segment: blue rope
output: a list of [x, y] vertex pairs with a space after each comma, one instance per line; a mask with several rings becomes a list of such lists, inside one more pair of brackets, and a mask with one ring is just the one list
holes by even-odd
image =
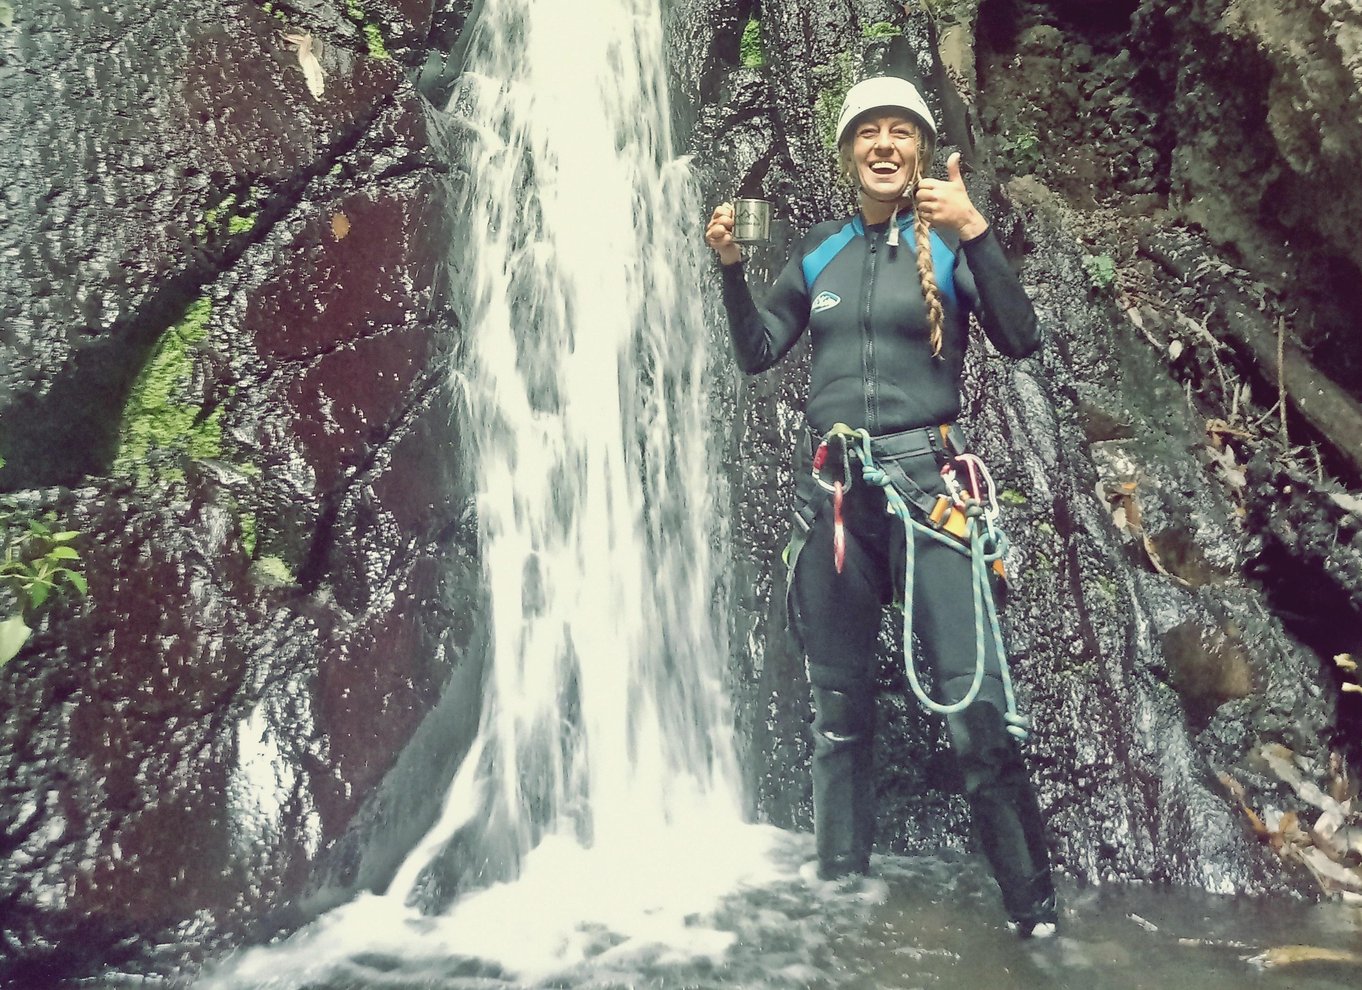
[[[1030, 722], [1019, 713], [1002, 636], [998, 614], [988, 576], [989, 565], [1002, 557], [1007, 545], [1005, 535], [988, 520], [988, 536], [992, 544], [992, 550], [985, 547], [985, 537], [972, 514], [966, 520], [967, 547], [958, 540], [917, 520], [885, 471], [874, 464], [869, 433], [860, 429], [862, 474], [866, 481], [884, 489], [888, 513], [898, 517], [905, 527], [905, 569], [903, 642], [906, 674], [914, 694], [924, 707], [939, 714], [948, 715], [963, 710], [976, 699], [984, 678], [986, 663], [985, 616], [997, 651], [1006, 707], [1007, 732], [1024, 741], [1029, 733]], [[915, 533], [922, 533], [971, 558], [973, 599], [975, 620], [976, 666], [971, 686], [963, 698], [953, 704], [941, 704], [931, 698], [918, 677], [912, 646], [915, 569]]]

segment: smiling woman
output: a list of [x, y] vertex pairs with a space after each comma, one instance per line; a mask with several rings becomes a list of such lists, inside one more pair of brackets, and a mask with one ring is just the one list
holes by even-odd
[[[714, 210], [705, 237], [721, 263], [725, 304], [738, 364], [748, 373], [764, 372], [783, 357], [807, 328], [812, 336], [811, 379], [806, 414], [810, 430], [794, 532], [789, 554], [792, 628], [805, 651], [815, 710], [813, 787], [818, 876], [827, 880], [867, 872], [874, 833], [874, 658], [883, 605], [904, 601], [907, 678], [925, 707], [945, 716], [978, 832], [1014, 926], [1023, 937], [1053, 935], [1058, 919], [1042, 819], [1016, 740], [1027, 734], [1012, 691], [987, 563], [1001, 556], [991, 481], [978, 458], [965, 452], [954, 421], [960, 410], [960, 381], [972, 312], [999, 351], [1022, 358], [1040, 345], [1035, 311], [961, 179], [958, 153], [947, 161], [947, 179], [926, 178], [938, 137], [932, 115], [918, 90], [906, 80], [880, 76], [852, 86], [841, 108], [836, 129], [840, 159], [859, 196], [858, 214], [817, 224], [807, 233], [759, 308], [748, 289], [728, 203]], [[947, 702], [932, 700], [918, 681], [912, 656], [915, 630]], [[912, 227], [915, 251], [899, 250], [900, 233]], [[975, 630], [973, 650], [960, 642], [968, 629]], [[971, 483], [955, 483], [956, 470]]]
[[911, 118], [897, 114], [876, 115], [873, 110], [870, 116], [863, 117], [853, 130], [851, 141], [842, 143], [844, 167], [857, 183], [863, 194], [882, 208], [891, 203], [897, 205], [920, 177], [918, 150], [921, 140], [919, 128]]

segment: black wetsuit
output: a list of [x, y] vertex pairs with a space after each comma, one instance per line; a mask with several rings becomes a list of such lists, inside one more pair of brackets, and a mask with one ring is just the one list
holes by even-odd
[[934, 270], [946, 314], [941, 358], [931, 358], [926, 310], [916, 266], [916, 252], [910, 218], [900, 218], [900, 246], [884, 244], [888, 224], [864, 227], [859, 217], [817, 224], [803, 239], [759, 308], [753, 301], [739, 265], [723, 267], [724, 298], [739, 364], [748, 374], [767, 370], [788, 352], [807, 327], [812, 335], [811, 380], [806, 412], [810, 425], [821, 435], [838, 422], [878, 435], [953, 422], [960, 409], [959, 385], [968, 336], [968, 313], [974, 312], [994, 345], [1007, 356], [1026, 357], [1040, 342], [1034, 310], [991, 230], [953, 248], [934, 231], [931, 236]]
[[[741, 264], [722, 266], [724, 299], [738, 363], [748, 374], [765, 371], [785, 355], [807, 328], [812, 335], [811, 380], [805, 415], [815, 436], [840, 423], [878, 437], [876, 457], [891, 466], [905, 495], [945, 492], [940, 470], [942, 427], [952, 423], [960, 409], [959, 387], [972, 312], [996, 347], [1007, 356], [1025, 357], [1040, 345], [1035, 311], [991, 231], [957, 245], [932, 232], [933, 268], [945, 313], [941, 357], [933, 357], [910, 217], [900, 218], [900, 245], [887, 244], [888, 223], [866, 227], [860, 217], [817, 224], [802, 240], [759, 307], [751, 297]], [[866, 870], [873, 837], [874, 656], [882, 609], [895, 595], [895, 564], [902, 560], [905, 534], [899, 521], [886, 513], [883, 491], [856, 478], [845, 499], [846, 558], [840, 574], [834, 564], [831, 500], [818, 498], [803, 518], [812, 525], [792, 573], [792, 620], [807, 655], [816, 711], [814, 775], [815, 820], [821, 872], [826, 876]], [[1023, 764], [1001, 718], [1005, 700], [990, 636], [986, 675], [976, 703], [946, 720], [983, 841], [1013, 919], [1026, 920], [1054, 913], [1042, 824]], [[928, 536], [916, 538], [914, 622], [927, 664], [937, 671], [937, 699], [950, 704], [964, 697], [975, 672], [974, 609], [969, 559]]]

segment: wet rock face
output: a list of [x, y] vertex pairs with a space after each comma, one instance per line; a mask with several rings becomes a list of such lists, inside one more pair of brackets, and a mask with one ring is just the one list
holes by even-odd
[[[696, 18], [677, 43], [682, 52], [713, 48], [717, 63], [682, 80], [698, 104], [691, 144], [711, 203], [736, 190], [767, 196], [788, 225], [786, 240], [752, 255], [747, 270], [754, 285], [772, 280], [795, 238], [812, 223], [850, 208], [818, 129], [849, 83], [878, 71], [895, 71], [923, 81], [942, 129], [941, 157], [958, 147], [976, 152], [971, 191], [1015, 256], [1049, 338], [1039, 358], [1010, 363], [980, 346], [967, 363], [965, 427], [1005, 493], [1012, 584], [1008, 609], [1014, 670], [1036, 728], [1028, 750], [1062, 869], [1089, 880], [1150, 879], [1227, 891], [1289, 888], [1297, 880], [1251, 836], [1237, 803], [1215, 780], [1222, 771], [1269, 802], [1281, 799], [1252, 757], [1263, 741], [1282, 740], [1319, 766], [1327, 764], [1335, 713], [1318, 657], [1284, 632], [1246, 571], [1252, 555], [1240, 518], [1243, 493], [1225, 481], [1203, 423], [1186, 410], [1182, 385], [1157, 364], [1076, 243], [1069, 206], [1089, 206], [1116, 191], [1136, 214], [1164, 208], [1174, 195], [1178, 120], [1163, 111], [1185, 79], [1138, 61], [1127, 34], [1137, 6], [985, 2], [948, 5], [935, 20], [878, 3], [792, 4], [764, 0], [759, 14], [765, 66], [731, 43], [747, 16]], [[717, 399], [740, 470], [733, 481], [739, 575], [734, 642], [745, 643], [740, 721], [751, 744], [758, 811], [778, 823], [808, 826], [808, 780], [789, 761], [807, 759], [808, 698], [800, 658], [784, 627], [784, 570], [778, 554], [788, 534], [792, 450], [801, 427], [807, 359], [798, 348], [779, 368], [755, 379], [734, 379]], [[968, 826], [938, 725], [906, 697], [897, 624], [887, 617], [881, 638], [879, 845], [899, 851], [969, 843]], [[1026, 139], [1029, 127], [1052, 136], [1043, 146]]]
[[1121, 209], [1142, 213], [1165, 208], [1182, 221], [1200, 226], [1235, 262], [1292, 299], [1306, 314], [1296, 328], [1301, 340], [1337, 381], [1356, 392], [1362, 381], [1362, 353], [1350, 331], [1362, 263], [1355, 237], [1355, 198], [1340, 194], [1362, 161], [1362, 139], [1357, 132], [1359, 81], [1355, 52], [1362, 12], [1357, 2], [1229, 2], [1225, 0], [1099, 4], [987, 0], [978, 16], [980, 115], [1001, 170], [1036, 176], [1080, 206], [1118, 194]]
[[[303, 10], [250, 3], [111, 5], [43, 1], [23, 5], [0, 31], [0, 170], [5, 171], [7, 220], [0, 232], [0, 444], [3, 509], [12, 519], [55, 513], [60, 527], [73, 531], [89, 593], [29, 612], [34, 636], [0, 672], [1, 978], [49, 982], [109, 963], [177, 969], [211, 949], [297, 922], [323, 882], [332, 897], [386, 881], [382, 828], [399, 804], [407, 830], [434, 814], [430, 799], [396, 798], [383, 783], [447, 683], [476, 680], [476, 663], [465, 658], [477, 608], [472, 538], [446, 375], [460, 327], [444, 300], [449, 180], [425, 106], [402, 73], [456, 6], [421, 2], [309, 5]], [[458, 735], [434, 742], [448, 759]]]

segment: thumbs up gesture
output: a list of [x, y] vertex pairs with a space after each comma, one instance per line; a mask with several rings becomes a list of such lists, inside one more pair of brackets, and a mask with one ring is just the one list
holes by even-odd
[[974, 207], [961, 175], [960, 154], [956, 151], [947, 160], [948, 178], [944, 180], [925, 178], [920, 181], [915, 197], [915, 208], [922, 217], [935, 227], [953, 230], [964, 240], [969, 240], [987, 231], [988, 223], [981, 213]]

